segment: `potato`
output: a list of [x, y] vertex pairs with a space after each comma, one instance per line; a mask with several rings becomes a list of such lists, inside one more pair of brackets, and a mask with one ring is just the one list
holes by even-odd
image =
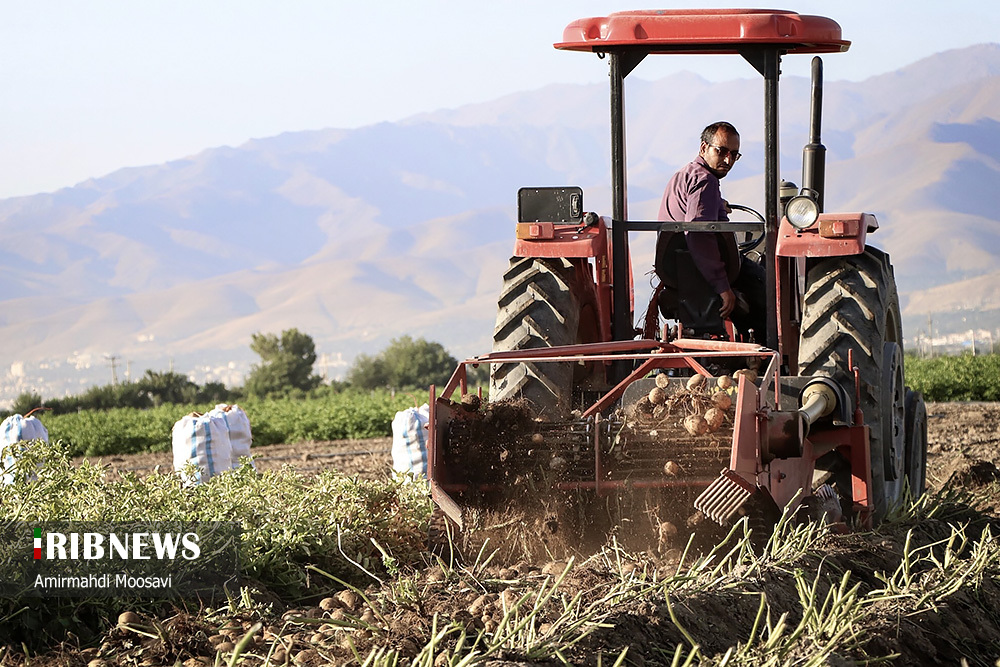
[[131, 611], [126, 611], [119, 615], [118, 622], [121, 625], [135, 625], [140, 624], [142, 619], [139, 615]]
[[659, 524], [658, 529], [660, 541], [671, 541], [679, 532], [675, 524], [668, 521], [664, 521]]
[[717, 378], [717, 384], [718, 388], [722, 390], [726, 390], [733, 386], [733, 378], [728, 375], [723, 375]]
[[695, 374], [688, 380], [686, 385], [689, 390], [694, 390], [700, 388], [704, 385], [705, 381], [705, 376], [699, 374]]
[[708, 424], [710, 432], [714, 432], [722, 426], [725, 420], [725, 412], [716, 407], [713, 407], [706, 411], [704, 418]]
[[297, 665], [306, 665], [315, 660], [319, 655], [317, 651], [313, 649], [306, 649], [297, 653], [292, 661]]
[[728, 411], [732, 405], [732, 400], [728, 393], [724, 391], [717, 391], [712, 395], [711, 399], [715, 407], [723, 411]]
[[674, 461], [667, 461], [664, 465], [664, 470], [665, 474], [672, 476], [677, 476], [683, 471], [680, 465]]
[[650, 390], [648, 396], [648, 400], [654, 405], [661, 405], [665, 403], [667, 396], [665, 391], [661, 388], [657, 386]]
[[699, 415], [690, 415], [683, 420], [683, 425], [690, 435], [697, 436], [705, 434], [709, 428], [705, 418]]
[[670, 377], [665, 373], [660, 373], [655, 376], [655, 380], [656, 386], [662, 389], [666, 389], [670, 383]]
[[357, 608], [361, 599], [359, 595], [353, 590], [347, 589], [340, 592], [335, 596], [340, 602], [345, 609], [353, 611]]
[[481, 615], [486, 607], [491, 601], [489, 594], [483, 594], [478, 596], [469, 607], [469, 612], [473, 615]]

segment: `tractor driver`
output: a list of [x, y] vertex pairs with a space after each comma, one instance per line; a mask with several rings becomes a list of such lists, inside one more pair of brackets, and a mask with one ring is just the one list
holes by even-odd
[[[685, 232], [687, 246], [695, 265], [710, 286], [721, 298], [720, 314], [725, 319], [730, 319], [744, 340], [749, 340], [749, 333], [752, 328], [755, 341], [760, 342], [766, 337], [766, 304], [764, 271], [759, 263], [740, 258], [734, 232]], [[731, 210], [721, 194], [720, 182], [740, 158], [740, 137], [734, 125], [724, 121], [711, 124], [702, 131], [699, 155], [672, 176], [665, 189], [658, 215], [660, 221], [694, 222], [699, 221], [728, 221]]]

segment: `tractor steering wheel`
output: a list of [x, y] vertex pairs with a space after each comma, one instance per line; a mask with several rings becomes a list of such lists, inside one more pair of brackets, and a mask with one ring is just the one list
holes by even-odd
[[[757, 232], [747, 232], [747, 238], [743, 241], [737, 243], [738, 248], [741, 255], [745, 256], [763, 240], [765, 233], [764, 228]], [[757, 219], [761, 224], [766, 225], [764, 216], [756, 210], [744, 205], [730, 203], [729, 208], [734, 211], [742, 211]]]

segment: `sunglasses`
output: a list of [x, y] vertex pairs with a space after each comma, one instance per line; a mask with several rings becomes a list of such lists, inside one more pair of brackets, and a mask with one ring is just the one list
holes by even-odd
[[710, 147], [715, 149], [721, 159], [725, 160], [726, 158], [731, 156], [734, 162], [739, 160], [742, 155], [740, 152], [731, 150], [725, 147], [712, 144], [706, 144]]

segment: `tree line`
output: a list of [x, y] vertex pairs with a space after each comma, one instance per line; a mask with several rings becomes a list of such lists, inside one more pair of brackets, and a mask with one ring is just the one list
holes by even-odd
[[[87, 410], [103, 410], [120, 407], [150, 408], [165, 404], [234, 403], [244, 398], [311, 397], [350, 390], [371, 390], [383, 388], [400, 391], [424, 390], [432, 384], [444, 385], [457, 365], [457, 361], [441, 344], [407, 336], [392, 339], [387, 347], [375, 355], [360, 355], [355, 359], [344, 380], [324, 384], [314, 370], [317, 354], [312, 337], [294, 328], [277, 333], [256, 333], [252, 335], [250, 349], [261, 358], [250, 370], [242, 387], [230, 388], [219, 382], [208, 382], [200, 386], [181, 373], [147, 370], [137, 381], [91, 387], [81, 394], [58, 398], [44, 398], [36, 392], [24, 392], [13, 402], [12, 413], [25, 414], [36, 407], [45, 407], [58, 414]], [[489, 378], [480, 371], [472, 383], [484, 382]]]

